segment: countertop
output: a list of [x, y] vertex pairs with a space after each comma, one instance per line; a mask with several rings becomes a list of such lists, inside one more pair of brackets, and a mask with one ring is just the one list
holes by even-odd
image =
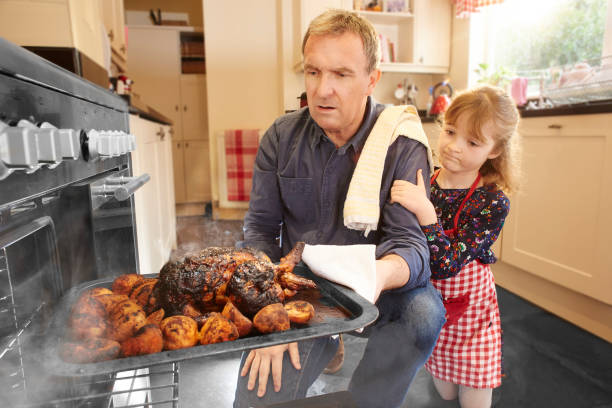
[[566, 105], [549, 108], [539, 109], [519, 109], [522, 118], [533, 117], [558, 116], [591, 114], [612, 113], [612, 100], [606, 100], [604, 101], [597, 101], [570, 105]]
[[173, 124], [172, 120], [162, 114], [143, 102], [137, 95], [134, 94], [130, 95], [119, 95], [128, 102], [129, 106], [129, 113], [136, 115], [143, 118], [163, 125], [167, 125], [172, 126]]

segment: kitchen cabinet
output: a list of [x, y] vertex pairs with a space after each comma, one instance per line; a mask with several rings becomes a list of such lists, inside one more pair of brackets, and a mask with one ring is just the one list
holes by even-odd
[[448, 73], [450, 62], [450, 43], [452, 8], [451, 3], [447, 0], [410, 0], [410, 12], [402, 13], [359, 11], [357, 12], [371, 22], [379, 33], [383, 35], [395, 44], [397, 54], [396, 62], [387, 62], [381, 63], [380, 67], [383, 72], [430, 73]]
[[612, 113], [578, 115], [521, 118], [519, 131], [523, 139], [521, 191], [511, 198], [511, 209], [503, 231], [501, 262], [493, 266], [496, 281], [499, 285], [560, 316], [604, 338], [612, 340], [612, 257], [612, 239], [609, 232], [612, 228], [612, 215], [609, 204], [612, 199]]
[[151, 180], [134, 194], [139, 263], [141, 273], [157, 273], [169, 258], [172, 248], [176, 248], [176, 221], [173, 189], [172, 144], [169, 131], [171, 127], [146, 120], [134, 115], [130, 115], [130, 133], [136, 136], [136, 149], [132, 154], [132, 168], [134, 174], [148, 173]]
[[120, 72], [127, 72], [127, 47], [125, 33], [124, 0], [102, 0], [102, 12], [105, 28], [110, 42], [111, 50], [111, 59], [119, 68]]
[[211, 201], [211, 181], [208, 175], [210, 171], [209, 158], [209, 142], [202, 140], [173, 141], [173, 152], [176, 203], [201, 203]]
[[[385, 62], [380, 64], [382, 72], [428, 73], [448, 73], [450, 62], [450, 48], [452, 16], [452, 6], [450, 0], [409, 0], [409, 12], [384, 12], [356, 10], [357, 13], [371, 22], [379, 33], [383, 35], [396, 45], [396, 62]], [[353, 1], [339, 0], [302, 0], [300, 4], [300, 22], [301, 26], [299, 47], [301, 47], [301, 39], [307, 30], [309, 22], [315, 17], [327, 9], [336, 8], [353, 10]], [[301, 53], [295, 53], [301, 57]]]
[[612, 245], [609, 232], [612, 228], [612, 215], [609, 204], [612, 200], [612, 130], [609, 125], [612, 121], [612, 114], [555, 116], [522, 119], [519, 130], [523, 140], [522, 170], [523, 174], [522, 192], [512, 199], [512, 209], [504, 228], [503, 261], [548, 280], [612, 305], [612, 254], [609, 249]]
[[84, 1], [80, 0], [31, 0], [27, 1], [19, 0], [2, 0], [0, 4], [0, 25], [2, 29], [2, 37], [21, 46], [40, 47], [74, 48], [84, 54], [98, 66], [103, 69], [107, 66], [106, 57], [108, 55], [107, 42], [104, 36], [104, 30], [101, 4], [99, 0]]
[[130, 37], [128, 53], [129, 57], [129, 73], [134, 80], [133, 92], [139, 95], [141, 99], [172, 120], [172, 149], [176, 203], [202, 203], [211, 200], [209, 159], [208, 150], [208, 115], [206, 97], [206, 76], [202, 74], [181, 74], [181, 30], [193, 28], [129, 26]]

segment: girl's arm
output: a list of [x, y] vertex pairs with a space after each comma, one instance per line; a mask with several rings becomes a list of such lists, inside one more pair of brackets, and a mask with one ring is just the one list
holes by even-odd
[[[487, 203], [475, 214], [467, 208], [463, 211], [470, 211], [468, 220], [458, 226], [457, 234], [452, 239], [445, 235], [442, 227], [438, 222], [422, 227], [430, 249], [430, 262], [432, 277], [436, 279], [444, 279], [454, 276], [467, 264], [475, 259], [485, 249], [489, 249], [500, 233], [509, 210], [509, 201], [503, 192], [499, 191], [494, 195], [490, 195]], [[465, 214], [459, 218], [465, 221]]]

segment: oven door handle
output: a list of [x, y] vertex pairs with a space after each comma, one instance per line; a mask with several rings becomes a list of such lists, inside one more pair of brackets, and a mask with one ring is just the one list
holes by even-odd
[[107, 184], [114, 184], [118, 186], [112, 186], [113, 194], [116, 200], [121, 201], [125, 201], [134, 194], [136, 190], [137, 190], [150, 180], [150, 176], [147, 172], [137, 177], [118, 177], [108, 178], [106, 181]]

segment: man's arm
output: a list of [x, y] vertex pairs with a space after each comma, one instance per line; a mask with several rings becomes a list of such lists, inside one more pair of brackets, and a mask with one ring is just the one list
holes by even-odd
[[255, 161], [252, 182], [252, 188], [249, 203], [249, 207], [244, 220], [244, 245], [262, 250], [273, 260], [278, 260], [281, 254], [279, 246], [276, 240], [280, 233], [280, 226], [282, 219], [282, 205], [279, 191], [277, 175], [278, 137], [275, 124], [266, 131], [260, 143]]
[[[390, 204], [388, 193], [382, 208], [380, 229], [381, 237], [376, 249], [377, 263], [377, 274], [380, 270], [382, 275], [378, 283], [380, 290], [406, 290], [424, 285], [430, 277], [429, 260], [429, 249], [416, 216], [399, 204]], [[399, 137], [389, 149], [385, 172], [384, 187], [389, 191], [394, 179], [401, 179], [416, 183], [417, 170], [422, 168], [424, 180], [429, 180], [429, 169], [426, 148], [420, 143], [411, 139]]]

